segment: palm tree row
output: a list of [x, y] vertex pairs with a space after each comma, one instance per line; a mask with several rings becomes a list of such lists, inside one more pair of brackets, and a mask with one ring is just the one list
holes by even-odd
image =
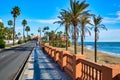
[[23, 40], [25, 43], [25, 35], [24, 31], [26, 31], [27, 33], [27, 40], [28, 38], [28, 33], [30, 31], [30, 27], [25, 25], [27, 25], [27, 20], [24, 19], [22, 22], [23, 28]]
[[[20, 14], [20, 8], [17, 6], [16, 6], [12, 9], [11, 14], [13, 15], [14, 21], [12, 23], [12, 20], [10, 20], [8, 21], [8, 25], [12, 26], [13, 24], [13, 45], [14, 45], [15, 31], [15, 24], [17, 16], [21, 15]], [[23, 29], [23, 40], [25, 43], [25, 36], [24, 31], [27, 31], [27, 38], [28, 36], [28, 32], [30, 31], [30, 27], [28, 25], [26, 28], [27, 22], [25, 19], [22, 21]]]
[[[28, 33], [30, 31], [30, 27], [25, 25], [27, 25], [27, 20], [24, 19], [22, 22], [23, 28], [23, 42], [25, 42], [25, 36], [24, 31], [26, 31], [27, 33], [27, 39], [28, 37]], [[8, 35], [13, 35], [13, 26], [12, 28], [13, 24], [13, 22], [14, 21], [10, 20], [9, 19], [8, 24], [10, 27], [10, 31], [8, 32], [12, 33]], [[19, 34], [21, 34], [20, 31]]]
[[[59, 23], [61, 25], [65, 25], [65, 29], [66, 37], [67, 38], [66, 41], [66, 51], [68, 48], [67, 49], [68, 45], [68, 30], [70, 34], [71, 34], [74, 41], [74, 53], [77, 54], [77, 47], [78, 41], [78, 37], [81, 36], [81, 54], [84, 54], [84, 43], [85, 35], [86, 31], [89, 32], [90, 35], [90, 31], [88, 27], [87, 26], [88, 24], [93, 26], [95, 34], [95, 39], [94, 43], [95, 41], [94, 47], [95, 45], [95, 62], [97, 62], [97, 44], [99, 28], [105, 28], [105, 27], [102, 23], [101, 25], [102, 19], [100, 16], [96, 17], [95, 15], [89, 13], [89, 10], [86, 9], [89, 7], [89, 4], [86, 3], [85, 0], [81, 2], [76, 0], [70, 0], [70, 8], [68, 10], [64, 10], [62, 9], [61, 13], [60, 11], [60, 16], [57, 17], [61, 20], [60, 21], [56, 21], [55, 23]], [[93, 23], [91, 23], [91, 18], [92, 16]]]

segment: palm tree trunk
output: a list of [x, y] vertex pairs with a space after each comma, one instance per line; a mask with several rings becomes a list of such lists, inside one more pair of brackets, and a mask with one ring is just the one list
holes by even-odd
[[16, 17], [14, 17], [14, 21], [13, 28], [13, 46], [15, 43], [14, 39], [15, 35], [15, 23]]
[[25, 26], [23, 26], [23, 42], [25, 42], [25, 35], [24, 37]]
[[40, 32], [40, 43], [41, 41], [41, 30]]
[[83, 40], [84, 42], [83, 35], [81, 35], [81, 52], [82, 56], [84, 53], [83, 50], [84, 52], [84, 47]]
[[77, 38], [76, 33], [77, 29], [76, 31], [76, 26], [74, 26], [74, 53], [77, 54]]
[[68, 49], [68, 36], [66, 36], [66, 52]]
[[68, 26], [66, 24], [66, 30], [65, 28], [66, 32], [66, 52], [68, 49], [68, 28], [67, 30]]
[[95, 42], [94, 46], [95, 50], [94, 56], [95, 58], [95, 62], [97, 62], [97, 32], [95, 27]]
[[27, 41], [28, 39], [28, 30], [27, 32]]
[[81, 53], [83, 56], [84, 52], [84, 26], [82, 26], [82, 30], [81, 41]]

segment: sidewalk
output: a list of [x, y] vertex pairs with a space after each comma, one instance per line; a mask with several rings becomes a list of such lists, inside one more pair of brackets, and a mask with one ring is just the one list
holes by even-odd
[[53, 59], [49, 57], [45, 52], [44, 54], [41, 48], [42, 47], [36, 46], [33, 51], [32, 56], [31, 54], [30, 58], [28, 62], [28, 65], [23, 75], [23, 79], [21, 80], [71, 80], [71, 78], [62, 70], [61, 69], [59, 65], [55, 63]]

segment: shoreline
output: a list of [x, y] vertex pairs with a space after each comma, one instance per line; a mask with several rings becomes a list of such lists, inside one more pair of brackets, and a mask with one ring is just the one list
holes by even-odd
[[[101, 50], [96, 49], [98, 50], [97, 51], [98, 53], [102, 53], [106, 54], [117, 57], [120, 57], [120, 54], [112, 53], [114, 52], [109, 52]], [[94, 49], [88, 49], [87, 47], [83, 48], [94, 52]]]
[[[120, 64], [120, 55], [119, 58], [116, 54], [116, 56], [109, 53], [103, 52], [98, 50], [97, 55], [97, 63], [102, 64]], [[91, 61], [94, 62], [94, 50], [89, 50], [91, 49], [84, 48], [84, 55], [88, 58], [86, 59]], [[70, 51], [73, 55], [74, 53], [74, 46], [73, 45], [70, 47], [68, 47], [68, 51]], [[81, 54], [81, 46], [77, 46], [77, 50], [78, 54]], [[65, 48], [60, 48], [63, 49], [65, 50]]]

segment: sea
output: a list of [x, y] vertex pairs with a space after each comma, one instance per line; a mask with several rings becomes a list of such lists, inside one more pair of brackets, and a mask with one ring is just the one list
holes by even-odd
[[[97, 47], [98, 51], [102, 52], [116, 56], [119, 56], [120, 58], [120, 42], [98, 42], [97, 45], [98, 43]], [[94, 42], [84, 42], [85, 49], [86, 48], [90, 50], [94, 50]], [[81, 43], [82, 42], [79, 42], [79, 46]]]

